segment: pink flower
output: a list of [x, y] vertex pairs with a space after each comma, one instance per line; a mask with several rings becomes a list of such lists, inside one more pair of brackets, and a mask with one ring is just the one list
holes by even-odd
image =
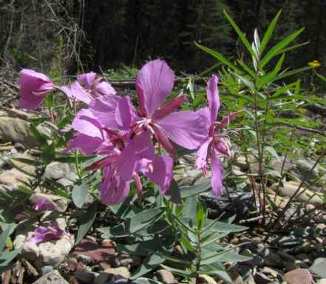
[[199, 147], [208, 134], [207, 119], [202, 111], [192, 112], [194, 111], [176, 111], [182, 104], [185, 100], [185, 96], [180, 96], [171, 100], [167, 103], [163, 103], [166, 97], [170, 95], [172, 91], [175, 77], [174, 73], [164, 61], [158, 59], [149, 62], [142, 67], [137, 76], [136, 83], [137, 94], [139, 99], [139, 116], [135, 131], [142, 131], [142, 129], [146, 129], [150, 130], [157, 140], [170, 154], [174, 155], [175, 149], [171, 141], [187, 149], [193, 150]]
[[19, 103], [20, 107], [27, 109], [33, 110], [38, 108], [41, 104], [44, 98], [47, 94], [55, 89], [53, 82], [45, 75], [29, 69], [23, 69], [20, 73], [19, 83], [20, 89], [20, 99]]
[[48, 211], [46, 210], [52, 211], [56, 209], [56, 207], [53, 202], [51, 202], [48, 198], [44, 197], [38, 197], [33, 200], [32, 199], [33, 205], [33, 209], [36, 211]]
[[217, 115], [220, 107], [220, 103], [218, 91], [218, 76], [213, 75], [207, 84], [207, 90], [208, 107], [205, 111], [209, 114], [210, 126], [208, 135], [200, 147], [197, 152], [196, 167], [206, 172], [208, 165], [210, 161], [212, 172], [212, 178], [211, 182], [212, 186], [212, 191], [215, 196], [220, 196], [223, 188], [223, 166], [219, 158], [223, 156], [231, 157], [230, 143], [228, 137], [222, 134], [221, 130], [227, 126], [231, 120], [235, 118], [235, 113], [231, 113], [226, 117], [223, 118], [220, 122], [216, 122]]
[[77, 131], [77, 135], [69, 143], [70, 150], [77, 149], [81, 150], [84, 154], [98, 154], [103, 156], [103, 159], [92, 165], [91, 169], [101, 168], [103, 171], [103, 180], [100, 187], [100, 193], [102, 202], [106, 204], [114, 204], [120, 202], [128, 196], [131, 181], [135, 180], [138, 190], [141, 190], [140, 174], [146, 176], [158, 185], [163, 194], [168, 190], [172, 178], [173, 160], [168, 156], [159, 156], [155, 154], [155, 150], [150, 138], [149, 131], [145, 130], [140, 133], [133, 132], [133, 126], [137, 117], [132, 105], [129, 97], [120, 97], [112, 95], [113, 96], [103, 96], [92, 101], [88, 109], [82, 109], [77, 115], [71, 126]]
[[61, 229], [59, 227], [56, 223], [52, 223], [47, 226], [40, 226], [34, 230], [32, 235], [31, 238], [28, 239], [28, 241], [34, 244], [38, 244], [39, 243], [53, 240], [57, 240], [61, 238], [61, 237], [64, 233], [65, 232]]
[[158, 185], [162, 193], [164, 193], [169, 189], [173, 174], [173, 159], [166, 155], [162, 156], [155, 155], [154, 148], [151, 143], [149, 133], [146, 131], [129, 140], [125, 148], [115, 154], [109, 156], [102, 162], [105, 163], [103, 181], [100, 188], [102, 202], [106, 204], [114, 204], [123, 201], [128, 195], [131, 180], [134, 178], [138, 192], [142, 190], [139, 174], [142, 174]]
[[82, 74], [77, 76], [77, 81], [73, 82], [70, 86], [64, 86], [60, 88], [68, 97], [76, 100], [81, 101], [88, 105], [93, 99], [102, 96], [109, 95], [113, 95], [117, 93], [113, 88], [108, 82], [104, 81], [102, 77], [98, 76], [93, 71], [88, 73]]

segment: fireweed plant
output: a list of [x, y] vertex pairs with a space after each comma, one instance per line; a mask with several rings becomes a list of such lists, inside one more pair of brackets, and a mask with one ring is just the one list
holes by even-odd
[[[148, 62], [139, 70], [136, 79], [137, 106], [133, 105], [131, 97], [118, 95], [117, 91], [100, 76], [92, 72], [76, 76], [77, 80], [68, 85], [58, 86], [43, 74], [27, 69], [20, 71], [20, 106], [25, 109], [37, 110], [49, 96], [56, 96], [56, 92], [61, 92], [75, 111], [70, 127], [72, 135], [65, 148], [65, 154], [75, 153], [75, 161], [79, 183], [73, 189], [72, 198], [77, 208], [82, 208], [87, 190], [83, 182], [83, 175], [78, 167], [81, 155], [92, 157], [93, 161], [85, 169], [91, 173], [101, 172], [101, 180], [99, 186], [100, 201], [111, 208], [122, 222], [100, 230], [106, 236], [119, 242], [127, 236], [129, 240], [143, 248], [144, 264], [134, 276], [136, 278], [148, 272], [168, 259], [169, 265], [175, 267], [175, 261], [180, 269], [168, 268], [186, 278], [197, 277], [201, 274], [217, 275], [230, 281], [221, 263], [231, 260], [238, 261], [247, 259], [239, 256], [231, 249], [216, 244], [217, 240], [232, 232], [241, 231], [244, 227], [208, 220], [205, 204], [198, 197], [199, 193], [210, 189], [217, 199], [223, 191], [223, 167], [221, 159], [231, 156], [231, 144], [225, 130], [231, 120], [235, 118], [235, 113], [231, 113], [217, 121], [220, 104], [218, 88], [218, 78], [215, 74], [208, 80], [206, 89], [208, 105], [196, 110], [180, 110], [186, 99], [186, 95], [171, 96], [174, 85], [175, 75], [165, 61], [158, 59]], [[173, 178], [173, 171], [177, 156], [177, 146], [196, 153], [195, 166], [207, 175], [211, 172], [211, 182], [196, 186], [177, 189], [182, 204], [173, 203], [170, 199], [154, 194], [155, 202], [151, 201], [153, 208], [133, 209], [129, 206], [132, 196], [129, 189], [134, 188], [140, 200], [146, 200], [148, 181], [152, 182], [163, 196], [176, 190], [176, 184]], [[64, 232], [55, 224], [51, 223], [34, 230], [30, 242], [37, 243], [51, 239], [58, 239]], [[77, 242], [87, 233], [95, 219], [97, 207], [93, 207], [86, 212], [88, 220], [81, 225], [77, 237]], [[55, 210], [50, 202], [41, 198], [34, 202], [33, 208], [38, 211], [47, 210]], [[189, 259], [183, 263], [171, 257], [173, 243], [182, 245], [182, 259]], [[139, 249], [122, 248], [132, 254], [139, 254]], [[212, 266], [218, 262], [218, 267]]]
[[144, 65], [137, 75], [136, 86], [138, 101], [138, 107], [133, 106], [130, 96], [119, 96], [110, 84], [92, 72], [84, 74], [78, 76], [76, 81], [68, 86], [57, 86], [46, 76], [31, 70], [23, 69], [20, 74], [20, 107], [27, 109], [37, 109], [46, 95], [50, 92], [56, 90], [62, 91], [69, 100], [79, 101], [84, 104], [82, 109], [78, 111], [71, 124], [74, 131], [73, 138], [69, 141], [67, 151], [78, 150], [85, 155], [97, 155], [104, 157], [90, 166], [90, 170], [102, 169], [103, 178], [100, 188], [100, 200], [107, 205], [119, 203], [129, 195], [130, 182], [134, 181], [138, 192], [142, 191], [141, 175], [146, 177], [158, 186], [162, 194], [168, 193], [173, 177], [173, 166], [177, 145], [189, 150], [197, 151], [197, 157], [196, 166], [206, 172], [210, 164], [212, 172], [212, 192], [216, 197], [220, 196], [222, 191], [223, 169], [220, 158], [231, 156], [230, 142], [227, 136], [222, 134], [222, 129], [226, 127], [235, 114], [230, 114], [218, 122], [216, 119], [220, 105], [217, 76], [213, 75], [207, 83], [207, 91], [208, 107], [203, 107], [196, 111], [183, 111], [179, 110], [186, 97], [181, 95], [169, 100], [165, 99], [172, 93], [175, 77], [174, 73], [163, 60], [153, 60]]

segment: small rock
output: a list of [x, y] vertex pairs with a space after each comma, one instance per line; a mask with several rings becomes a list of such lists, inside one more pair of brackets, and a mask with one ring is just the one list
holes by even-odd
[[282, 259], [277, 253], [271, 252], [269, 255], [264, 258], [264, 263], [265, 265], [278, 268], [282, 268], [283, 263]]
[[125, 267], [121, 266], [122, 267], [112, 268], [107, 268], [104, 272], [108, 274], [117, 275], [123, 277], [127, 279], [130, 278], [130, 274], [129, 270]]
[[243, 283], [246, 284], [256, 284], [255, 280], [254, 279], [254, 278], [251, 273], [250, 273], [248, 277], [245, 279]]
[[309, 270], [305, 269], [298, 268], [288, 272], [284, 275], [284, 278], [288, 284], [312, 284], [313, 282], [313, 278]]
[[107, 241], [103, 241], [101, 245], [94, 240], [88, 239], [84, 239], [80, 241], [80, 242], [75, 248], [73, 252], [73, 255], [82, 260], [87, 259], [87, 263], [98, 263], [102, 262], [113, 263], [116, 258], [116, 252], [113, 246], [112, 242]]
[[326, 258], [316, 258], [313, 263], [309, 269], [311, 271], [316, 274], [320, 277], [322, 278], [326, 278]]
[[16, 168], [12, 168], [12, 169], [5, 171], [4, 172], [0, 174], [0, 184], [4, 185], [11, 190], [15, 190], [18, 189], [19, 186], [22, 185], [30, 180], [30, 177], [25, 174], [17, 169]]
[[44, 265], [46, 266], [42, 266], [41, 269], [42, 275], [44, 275], [54, 270], [53, 266], [49, 265]]
[[68, 164], [54, 161], [56, 162], [54, 162], [50, 163], [46, 168], [44, 173], [44, 177], [48, 179], [51, 179], [58, 180], [65, 177], [69, 175], [73, 170]]
[[[23, 248], [22, 255], [31, 260], [37, 267], [41, 267], [45, 265], [57, 266], [59, 264], [64, 261], [65, 258], [69, 253], [74, 245], [74, 237], [66, 232], [59, 240], [43, 242], [38, 244], [34, 244], [28, 241], [23, 244]], [[30, 232], [27, 236], [30, 237]]]
[[15, 168], [30, 176], [35, 177], [37, 174], [37, 170], [34, 164], [33, 164], [35, 160], [35, 157], [25, 154], [17, 154], [19, 155], [15, 155], [7, 162], [10, 164]]
[[[296, 195], [295, 200], [303, 202], [307, 202], [311, 204], [318, 205], [324, 204], [323, 203], [322, 197], [320, 193], [315, 193], [310, 190], [303, 187], [302, 186], [298, 194]], [[284, 183], [284, 186], [279, 188], [279, 191], [281, 195], [291, 197], [297, 190], [300, 185], [300, 183], [293, 181], [289, 181]]]
[[157, 271], [157, 275], [159, 280], [166, 284], [173, 284], [178, 283], [174, 276], [170, 271], [164, 270], [162, 269]]
[[89, 284], [94, 282], [95, 278], [95, 274], [91, 272], [85, 271], [76, 271], [74, 274], [75, 278], [79, 281], [80, 284]]
[[57, 270], [54, 270], [44, 275], [36, 281], [32, 283], [34, 284], [69, 284], [59, 273]]
[[38, 145], [37, 141], [32, 134], [30, 130], [30, 124], [28, 121], [18, 118], [9, 117], [5, 116], [0, 116], [0, 140], [4, 142], [12, 142], [17, 143], [17, 142], [29, 147], [33, 147]]

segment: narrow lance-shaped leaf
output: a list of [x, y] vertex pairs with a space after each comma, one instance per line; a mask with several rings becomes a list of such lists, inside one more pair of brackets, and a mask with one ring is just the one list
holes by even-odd
[[276, 26], [278, 20], [282, 12], [282, 10], [280, 10], [271, 22], [268, 27], [265, 33], [264, 34], [263, 38], [260, 45], [260, 54], [263, 54], [264, 51], [271, 38]]
[[207, 47], [206, 47], [195, 42], [195, 45], [202, 50], [216, 59], [223, 64], [227, 65], [229, 67], [235, 71], [239, 72], [240, 70], [232, 63], [220, 53]]
[[274, 79], [280, 79], [277, 76], [279, 73], [281, 69], [285, 58], [285, 54], [283, 54], [279, 59], [273, 70], [262, 77], [258, 79], [257, 84], [257, 88], [259, 89], [263, 87], [267, 84], [269, 84], [276, 80]]
[[82, 208], [86, 200], [88, 192], [88, 188], [86, 184], [82, 184], [80, 185], [76, 185], [73, 187], [72, 194], [72, 199], [77, 208]]
[[292, 33], [283, 39], [271, 48], [267, 53], [262, 59], [259, 65], [260, 68], [262, 68], [267, 64], [269, 63], [272, 58], [276, 56], [279, 52], [287, 46], [293, 41], [303, 32], [304, 28], [303, 28], [299, 30], [293, 33]]
[[78, 230], [76, 239], [75, 244], [79, 243], [84, 237], [88, 232], [92, 226], [95, 220], [97, 212], [97, 204], [95, 203], [89, 207], [80, 218], [79, 221], [80, 225]]
[[238, 26], [231, 17], [226, 11], [225, 9], [224, 12], [223, 10], [225, 16], [233, 28], [235, 30], [241, 41], [248, 51], [252, 56], [256, 56], [255, 55], [250, 44], [245, 35], [240, 29]]

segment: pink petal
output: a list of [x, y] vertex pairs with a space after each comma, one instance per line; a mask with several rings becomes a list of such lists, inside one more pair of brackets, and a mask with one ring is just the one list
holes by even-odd
[[208, 150], [212, 140], [212, 138], [210, 138], [204, 142], [199, 148], [197, 151], [196, 167], [199, 169], [206, 169], [207, 165], [207, 160]]
[[214, 142], [214, 150], [217, 156], [217, 157], [224, 156], [230, 157], [231, 155], [231, 144], [228, 138], [224, 137], [219, 137], [217, 141]]
[[118, 105], [119, 101], [123, 98], [113, 95], [108, 95], [106, 96], [98, 97], [91, 102], [89, 106], [93, 114], [96, 118], [97, 121], [104, 127], [110, 129], [118, 129], [119, 127], [116, 117], [116, 113], [118, 107]]
[[112, 172], [110, 167], [106, 167], [104, 170], [104, 175], [103, 180], [100, 186], [100, 198], [103, 203], [107, 205], [109, 205], [116, 204], [121, 202], [128, 196], [129, 190], [129, 186], [130, 182], [123, 181], [120, 177]]
[[44, 211], [48, 210], [51, 211], [55, 210], [56, 207], [53, 202], [51, 202], [48, 198], [44, 197], [39, 197], [32, 201], [33, 203], [33, 209], [36, 211]]
[[218, 128], [226, 128], [230, 123], [231, 122], [235, 119], [239, 112], [232, 112], [230, 113], [226, 116], [223, 117], [221, 121], [218, 125]]
[[169, 154], [173, 157], [175, 156], [176, 152], [174, 145], [170, 142], [169, 138], [165, 131], [159, 125], [155, 125], [155, 123], [152, 127], [154, 131], [154, 134], [156, 139]]
[[121, 153], [117, 162], [116, 167], [117, 172], [122, 180], [127, 181], [131, 180], [136, 167], [138, 161], [145, 157], [152, 156], [150, 155], [154, 152], [148, 132], [143, 132], [142, 134], [138, 135], [131, 139], [125, 148]]
[[222, 194], [223, 186], [223, 166], [222, 164], [215, 154], [213, 153], [211, 156], [212, 177], [211, 180], [212, 190], [213, 196], [214, 194], [217, 198], [218, 197]]
[[95, 154], [96, 150], [102, 145], [103, 141], [103, 140], [97, 137], [92, 137], [82, 134], [77, 134], [76, 136], [71, 139], [68, 143], [68, 147], [67, 147], [66, 151], [71, 151], [78, 150], [82, 152], [83, 154], [88, 155]]
[[70, 85], [61, 87], [60, 90], [66, 94], [69, 98], [79, 101], [83, 102], [88, 105], [92, 100], [92, 98], [90, 94], [81, 86], [79, 82], [75, 81]]
[[208, 103], [211, 115], [211, 123], [215, 122], [220, 106], [220, 102], [218, 88], [218, 77], [215, 75], [213, 75], [209, 81], [207, 83], [207, 88], [206, 88]]
[[136, 84], [137, 94], [139, 98], [140, 104], [141, 109], [148, 115], [153, 114], [156, 109], [161, 105], [164, 100], [171, 92], [173, 88], [175, 76], [174, 73], [166, 63], [165, 61], [158, 59], [146, 63], [138, 73], [136, 80]]
[[61, 237], [64, 233], [64, 231], [59, 228], [57, 224], [52, 224], [46, 227], [42, 226], [40, 226], [34, 230], [33, 235], [28, 241], [32, 243], [36, 244], [47, 241], [56, 240], [60, 239]]
[[34, 109], [38, 108], [41, 104], [46, 94], [54, 89], [54, 85], [52, 81], [45, 75], [29, 69], [23, 69], [20, 73], [19, 83], [20, 89], [20, 102], [19, 100], [20, 107], [28, 109]]
[[184, 111], [176, 112], [172, 113], [160, 120], [156, 122], [164, 131], [167, 136], [174, 142], [179, 145], [187, 149], [192, 150], [196, 149], [207, 139], [208, 133], [209, 124], [206, 116], [204, 112], [201, 110], [196, 112], [190, 111]]
[[102, 82], [97, 83], [95, 87], [95, 91], [97, 94], [98, 95], [104, 96], [107, 95], [115, 95], [116, 93], [115, 89], [109, 83], [105, 81], [100, 81]]
[[165, 104], [155, 111], [152, 118], [157, 120], [162, 118], [175, 111], [187, 100], [186, 96], [182, 95], [171, 100], [167, 103]]
[[151, 164], [151, 168], [144, 171], [144, 175], [146, 176], [159, 186], [161, 193], [164, 194], [169, 190], [170, 186], [173, 176], [173, 159], [167, 155], [163, 156], [158, 156], [156, 154]]
[[126, 96], [127, 97], [121, 97], [115, 110], [115, 119], [120, 129], [128, 130], [136, 116], [135, 111], [132, 105], [130, 98]]
[[77, 76], [77, 79], [78, 81], [83, 87], [87, 89], [91, 89], [96, 79], [96, 75], [97, 76], [95, 72], [90, 72], [82, 74], [81, 74]]
[[103, 139], [103, 132], [101, 129], [101, 125], [98, 121], [96, 116], [94, 116], [94, 115], [90, 109], [82, 109], [82, 110], [78, 112], [72, 123], [72, 128], [77, 131], [81, 134], [95, 138]]

